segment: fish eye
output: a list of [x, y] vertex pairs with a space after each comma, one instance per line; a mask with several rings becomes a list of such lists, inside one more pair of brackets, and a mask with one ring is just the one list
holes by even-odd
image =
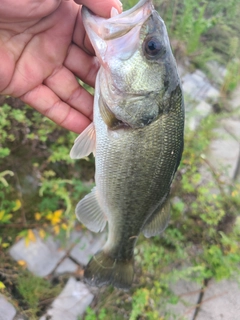
[[155, 37], [149, 38], [146, 40], [144, 44], [145, 48], [145, 52], [150, 58], [154, 58], [156, 56], [164, 54], [166, 52], [165, 48], [162, 44], [160, 40]]

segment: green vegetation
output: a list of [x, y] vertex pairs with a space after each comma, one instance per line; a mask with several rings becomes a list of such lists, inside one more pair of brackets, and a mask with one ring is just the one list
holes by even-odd
[[[169, 226], [162, 235], [151, 239], [140, 238], [136, 250], [136, 274], [133, 287], [128, 293], [112, 288], [102, 288], [94, 305], [88, 308], [83, 318], [87, 320], [104, 319], [150, 319], [167, 320], [174, 317], [174, 306], [181, 298], [175, 295], [171, 289], [172, 284], [184, 279], [198, 283], [204, 288], [209, 279], [219, 280], [234, 277], [239, 280], [240, 244], [240, 221], [239, 217], [240, 197], [240, 185], [221, 181], [220, 173], [210, 166], [206, 158], [205, 153], [214, 134], [213, 130], [217, 122], [226, 115], [220, 113], [204, 119], [196, 132], [186, 131], [183, 159], [172, 188], [172, 214]], [[25, 237], [26, 245], [36, 239], [33, 230], [38, 230], [41, 238], [52, 234], [64, 241], [76, 223], [74, 208], [78, 200], [89, 191], [94, 182], [94, 159], [90, 157], [84, 160], [72, 161], [69, 156], [69, 152], [76, 135], [59, 127], [19, 101], [8, 97], [0, 97], [0, 280], [0, 291], [7, 295], [21, 312], [31, 319], [38, 319], [52, 300], [59, 292], [61, 284], [55, 287], [50, 281], [34, 277], [25, 271], [24, 260], [16, 263], [9, 259], [8, 249], [18, 238]], [[240, 0], [223, 1], [163, 0], [155, 0], [155, 5], [166, 23], [175, 55], [180, 63], [187, 59], [191, 62], [191, 68], [200, 67], [207, 71], [206, 62], [210, 60], [218, 61], [228, 69], [221, 88], [224, 97], [234, 90], [240, 81], [240, 22]], [[203, 165], [211, 178], [207, 181], [202, 178], [201, 169]], [[124, 1], [124, 9], [134, 5], [137, 1]]]
[[50, 282], [44, 279], [34, 276], [29, 272], [22, 272], [17, 279], [17, 289], [22, 299], [22, 303], [28, 305], [27, 309], [25, 313], [30, 319], [35, 317], [44, 305], [52, 302], [53, 298], [60, 293], [61, 289], [59, 285], [52, 286]]
[[[21, 311], [32, 319], [37, 319], [42, 297], [46, 297], [44, 308], [51, 303], [52, 299], [46, 300], [48, 296], [55, 297], [59, 290], [52, 290], [48, 281], [25, 274], [26, 263], [21, 260], [16, 263], [9, 262], [8, 249], [15, 241], [24, 238], [27, 247], [30, 241], [36, 241], [34, 230], [38, 230], [40, 237], [44, 238], [51, 234], [59, 238], [63, 245], [69, 233], [76, 223], [74, 211], [76, 204], [82, 196], [88, 193], [93, 184], [94, 170], [93, 159], [72, 162], [69, 156], [69, 152], [76, 135], [61, 128], [39, 114], [29, 107], [16, 100], [6, 97], [0, 109], [0, 233], [0, 289], [9, 294]], [[28, 283], [32, 281], [32, 286]]]

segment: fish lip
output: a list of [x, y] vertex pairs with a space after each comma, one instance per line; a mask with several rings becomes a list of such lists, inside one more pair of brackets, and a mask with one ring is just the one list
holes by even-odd
[[108, 40], [113, 39], [125, 34], [135, 26], [138, 25], [142, 25], [148, 18], [154, 10], [154, 7], [151, 0], [140, 0], [135, 6], [117, 15], [107, 19], [98, 16], [94, 14], [91, 10], [84, 6], [82, 8], [82, 17], [85, 28], [90, 36], [90, 40], [92, 41], [91, 36], [94, 37], [94, 33], [99, 37], [104, 40]]

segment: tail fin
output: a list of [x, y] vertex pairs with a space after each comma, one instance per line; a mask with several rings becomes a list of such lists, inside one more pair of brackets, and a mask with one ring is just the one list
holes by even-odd
[[104, 285], [108, 285], [112, 284], [114, 286], [118, 288], [125, 289], [130, 289], [132, 282], [134, 273], [133, 264], [133, 259], [125, 261], [114, 260], [114, 259], [102, 250], [95, 255], [91, 259], [85, 269], [84, 276], [88, 284], [92, 286], [97, 286], [99, 287]]

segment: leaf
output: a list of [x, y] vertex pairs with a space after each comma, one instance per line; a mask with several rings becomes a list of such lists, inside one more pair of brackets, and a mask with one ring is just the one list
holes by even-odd
[[21, 206], [21, 202], [18, 198], [15, 202], [15, 205], [13, 209], [11, 210], [15, 212], [16, 211], [20, 209], [22, 205]]
[[12, 218], [12, 214], [5, 214], [5, 211], [3, 210], [1, 211], [0, 212], [0, 220], [3, 224], [4, 223], [10, 222], [8, 221]]
[[2, 248], [6, 248], [9, 247], [10, 244], [8, 243], [2, 243]]
[[5, 288], [5, 287], [4, 283], [0, 281], [0, 290], [6, 289]]
[[62, 223], [61, 226], [63, 230], [67, 230], [68, 228], [67, 224], [66, 223]]
[[2, 210], [0, 212], [0, 221], [3, 220], [3, 219], [5, 212], [6, 211]]

